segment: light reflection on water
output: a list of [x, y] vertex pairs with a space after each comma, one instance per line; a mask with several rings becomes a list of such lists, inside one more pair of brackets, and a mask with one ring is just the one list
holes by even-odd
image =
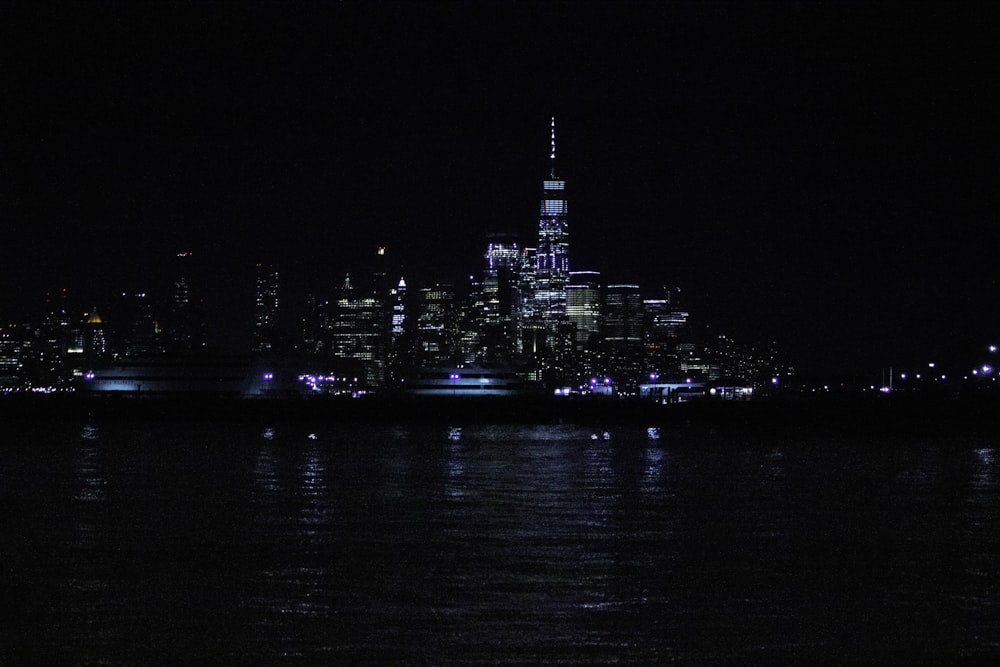
[[620, 662], [646, 665], [672, 659], [717, 662], [901, 655], [922, 650], [936, 657], [994, 652], [1000, 644], [1000, 627], [995, 621], [1000, 592], [995, 530], [1000, 510], [995, 443], [770, 440], [666, 429], [653, 439], [647, 426], [609, 428], [610, 439], [591, 439], [594, 429], [565, 425], [463, 427], [460, 434], [439, 427], [344, 427], [276, 423], [245, 427], [175, 424], [152, 429], [86, 424], [65, 443], [59, 430], [0, 446], [0, 500], [10, 510], [2, 545], [6, 564], [0, 592], [17, 611], [0, 630], [4, 662], [170, 662], [194, 655], [226, 662], [287, 660], [328, 663]]

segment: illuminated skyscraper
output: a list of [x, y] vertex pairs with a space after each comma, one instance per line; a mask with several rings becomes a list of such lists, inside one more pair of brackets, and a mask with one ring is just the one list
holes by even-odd
[[482, 287], [483, 297], [482, 326], [483, 340], [501, 354], [508, 354], [515, 349], [515, 338], [520, 318], [521, 307], [520, 290], [520, 275], [524, 252], [515, 236], [507, 234], [490, 234], [488, 238], [487, 250], [484, 256], [485, 264]]
[[618, 351], [628, 348], [637, 348], [642, 344], [643, 305], [638, 285], [628, 284], [608, 285], [605, 290], [604, 306], [603, 310], [604, 338], [611, 350]]
[[333, 307], [332, 317], [329, 323], [331, 331], [331, 349], [332, 357], [342, 362], [341, 372], [355, 374], [359, 382], [369, 387], [381, 386], [384, 380], [385, 358], [384, 349], [385, 337], [383, 311], [383, 302], [371, 292], [354, 287], [348, 274], [345, 279]]
[[25, 356], [24, 351], [25, 347], [21, 333], [16, 326], [9, 326], [5, 328], [0, 326], [0, 388], [4, 389], [20, 387], [26, 382], [25, 369]]
[[405, 280], [401, 277], [396, 288], [390, 289], [390, 299], [392, 304], [391, 327], [391, 337], [393, 343], [404, 333], [404, 326], [406, 318], [406, 292], [407, 290]]
[[553, 117], [551, 124], [550, 167], [549, 179], [543, 181], [543, 192], [540, 208], [538, 246], [535, 253], [534, 297], [536, 314], [541, 318], [550, 331], [554, 331], [560, 319], [566, 313], [566, 289], [569, 279], [567, 211], [567, 202], [565, 198], [565, 182], [557, 177], [555, 171], [555, 125]]
[[422, 366], [431, 366], [452, 363], [452, 356], [457, 349], [458, 332], [456, 320], [455, 295], [454, 287], [449, 284], [438, 284], [431, 287], [426, 287], [419, 290], [419, 308], [417, 326], [417, 354]]
[[104, 321], [97, 311], [96, 306], [85, 314], [84, 337], [84, 351], [89, 361], [102, 360], [108, 352], [107, 339]]
[[255, 325], [252, 349], [256, 351], [269, 351], [275, 348], [278, 341], [278, 272], [276, 268], [258, 263], [256, 267]]
[[643, 303], [638, 285], [631, 284], [607, 285], [604, 291], [602, 314], [603, 336], [609, 356], [608, 360], [619, 373], [621, 378], [638, 378], [642, 364], [643, 350]]
[[681, 374], [680, 361], [684, 345], [689, 342], [686, 333], [688, 317], [688, 312], [682, 309], [679, 287], [663, 287], [662, 298], [643, 300], [645, 319], [645, 331], [647, 354], [647, 367], [652, 371], [656, 371], [664, 377], [673, 376], [677, 377]]
[[570, 283], [567, 287], [567, 302], [566, 313], [569, 320], [575, 326], [575, 341], [577, 349], [582, 349], [590, 344], [595, 345], [601, 333], [601, 310], [600, 273], [592, 271], [580, 271], [571, 273]]

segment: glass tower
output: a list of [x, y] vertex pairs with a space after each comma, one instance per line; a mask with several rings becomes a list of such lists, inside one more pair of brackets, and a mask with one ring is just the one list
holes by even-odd
[[277, 268], [257, 263], [256, 268], [255, 321], [252, 347], [253, 351], [271, 351], [277, 343], [278, 319], [278, 273]]
[[571, 283], [567, 288], [567, 302], [566, 313], [569, 320], [575, 327], [575, 342], [577, 349], [583, 349], [589, 345], [593, 346], [601, 333], [601, 308], [600, 273], [592, 271], [571, 272]]
[[512, 340], [515, 324], [518, 319], [519, 303], [518, 291], [523, 252], [516, 237], [510, 234], [489, 234], [487, 250], [484, 256], [485, 264], [483, 283], [484, 309], [485, 326], [500, 329], [496, 333], [506, 340]]
[[550, 178], [543, 181], [543, 193], [540, 207], [538, 244], [535, 255], [535, 312], [545, 323], [547, 328], [553, 330], [566, 311], [566, 290], [569, 279], [568, 249], [567, 206], [565, 195], [565, 182], [555, 175], [555, 125], [553, 117], [551, 125]]

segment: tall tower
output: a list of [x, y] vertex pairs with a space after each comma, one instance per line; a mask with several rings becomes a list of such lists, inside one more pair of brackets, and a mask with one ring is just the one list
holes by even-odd
[[588, 346], [594, 347], [601, 332], [601, 298], [600, 273], [592, 271], [577, 271], [571, 273], [571, 281], [567, 289], [567, 306], [566, 313], [569, 320], [575, 327], [575, 346], [580, 351]]
[[519, 291], [520, 271], [523, 260], [523, 251], [516, 237], [510, 234], [493, 233], [488, 235], [488, 246], [484, 256], [485, 264], [483, 283], [483, 327], [487, 338], [492, 338], [491, 344], [502, 346], [508, 352], [513, 350], [516, 330], [520, 317], [520, 304]]
[[550, 178], [543, 181], [543, 193], [540, 206], [539, 235], [535, 258], [535, 311], [550, 331], [554, 330], [560, 318], [566, 313], [566, 289], [569, 279], [568, 249], [567, 206], [565, 195], [565, 182], [556, 176], [555, 167], [556, 150], [555, 139], [555, 122], [553, 117], [551, 121], [550, 150]]
[[276, 268], [258, 263], [256, 267], [255, 318], [255, 325], [252, 349], [259, 352], [273, 350], [278, 342], [278, 272]]
[[170, 351], [182, 353], [204, 348], [206, 339], [206, 326], [204, 314], [203, 289], [203, 282], [199, 280], [201, 276], [200, 266], [196, 262], [192, 252], [179, 252], [176, 256], [176, 277], [171, 296], [171, 308], [168, 326]]
[[334, 358], [340, 361], [341, 372], [355, 375], [364, 386], [371, 387], [382, 386], [385, 378], [385, 323], [383, 301], [371, 291], [354, 287], [348, 274], [333, 305], [331, 352]]

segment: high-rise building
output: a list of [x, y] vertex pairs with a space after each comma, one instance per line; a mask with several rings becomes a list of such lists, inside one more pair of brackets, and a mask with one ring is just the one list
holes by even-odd
[[279, 337], [278, 320], [278, 308], [279, 304], [278, 287], [278, 272], [275, 267], [257, 263], [256, 268], [255, 318], [252, 350], [259, 352], [272, 350], [277, 346]]
[[619, 284], [617, 285], [608, 285], [605, 291], [603, 315], [604, 325], [604, 337], [611, 350], [622, 350], [628, 347], [639, 347], [642, 343], [643, 305], [638, 285], [630, 284]]
[[4, 390], [21, 387], [27, 383], [27, 378], [25, 372], [24, 346], [20, 330], [15, 326], [0, 327], [0, 389]]
[[452, 357], [456, 350], [458, 336], [456, 323], [455, 290], [451, 284], [437, 284], [419, 289], [419, 301], [417, 327], [417, 354], [421, 366], [435, 366], [452, 363]]
[[381, 387], [385, 378], [385, 337], [383, 311], [383, 302], [369, 291], [354, 287], [348, 274], [333, 305], [333, 312], [329, 325], [331, 329], [331, 349], [332, 357], [342, 362], [342, 371], [356, 375], [359, 382], [369, 387]]
[[603, 335], [608, 353], [608, 360], [621, 379], [626, 381], [638, 379], [642, 371], [643, 353], [643, 304], [638, 285], [630, 284], [607, 285], [604, 292], [602, 315], [603, 323]]
[[103, 319], [98, 312], [95, 306], [89, 312], [85, 314], [84, 329], [84, 353], [89, 361], [94, 362], [99, 361], [104, 359], [108, 352], [107, 338]]
[[520, 278], [524, 252], [515, 235], [494, 233], [488, 236], [487, 250], [484, 256], [485, 265], [482, 286], [482, 316], [481, 329], [484, 343], [503, 356], [508, 356], [515, 348], [515, 342], [521, 313]]
[[566, 313], [569, 320], [575, 326], [575, 341], [577, 349], [582, 349], [588, 346], [595, 346], [601, 332], [601, 312], [600, 273], [592, 271], [570, 272], [570, 281], [567, 287], [567, 302]]
[[154, 355], [163, 352], [159, 324], [154, 314], [153, 306], [150, 299], [145, 292], [123, 292], [115, 303], [111, 318], [113, 325], [113, 355], [117, 358], [126, 357], [130, 358]]
[[321, 328], [323, 323], [323, 315], [325, 315], [325, 302], [319, 302], [314, 293], [309, 292], [306, 297], [304, 311], [301, 322], [300, 342], [302, 350], [307, 354], [312, 355], [318, 354], [323, 348], [323, 341]]
[[456, 298], [456, 319], [457, 335], [453, 351], [453, 361], [457, 364], [472, 364], [480, 360], [489, 347], [485, 336], [486, 330], [484, 323], [486, 308], [482, 282], [473, 275], [469, 275], [467, 286], [461, 290], [465, 298]]
[[647, 367], [663, 377], [679, 376], [682, 372], [680, 368], [681, 346], [685, 342], [688, 314], [682, 307], [679, 287], [664, 287], [662, 298], [644, 300], [646, 348], [647, 352]]
[[556, 176], [555, 167], [556, 150], [555, 145], [555, 122], [553, 117], [551, 122], [550, 167], [549, 178], [543, 181], [543, 191], [540, 207], [538, 244], [535, 254], [534, 297], [536, 314], [543, 320], [547, 329], [554, 332], [566, 311], [566, 288], [569, 280], [567, 202], [565, 196], [565, 182]]
[[533, 342], [536, 337], [535, 332], [539, 325], [540, 319], [537, 314], [535, 296], [537, 286], [535, 278], [536, 248], [526, 246], [522, 253], [518, 281], [518, 317], [516, 323], [516, 351], [526, 355], [531, 350]]
[[194, 255], [190, 252], [181, 252], [176, 255], [176, 278], [172, 287], [170, 317], [168, 329], [169, 344], [171, 351], [182, 352], [203, 348], [206, 342], [206, 325], [204, 313], [204, 296], [201, 290], [201, 284], [198, 279]]
[[406, 301], [407, 287], [404, 278], [401, 277], [396, 287], [390, 290], [390, 300], [392, 305], [391, 326], [390, 331], [393, 344], [404, 334], [404, 326], [406, 318]]
[[[45, 385], [57, 385], [69, 380], [72, 376], [73, 369], [71, 368], [69, 351], [73, 329], [69, 313], [71, 309], [67, 289], [64, 288], [55, 294], [49, 293], [46, 298], [47, 310], [45, 318], [42, 324], [33, 328], [32, 335], [23, 335], [28, 364], [28, 375], [33, 382]], [[79, 353], [83, 353], [82, 332], [79, 344]]]

